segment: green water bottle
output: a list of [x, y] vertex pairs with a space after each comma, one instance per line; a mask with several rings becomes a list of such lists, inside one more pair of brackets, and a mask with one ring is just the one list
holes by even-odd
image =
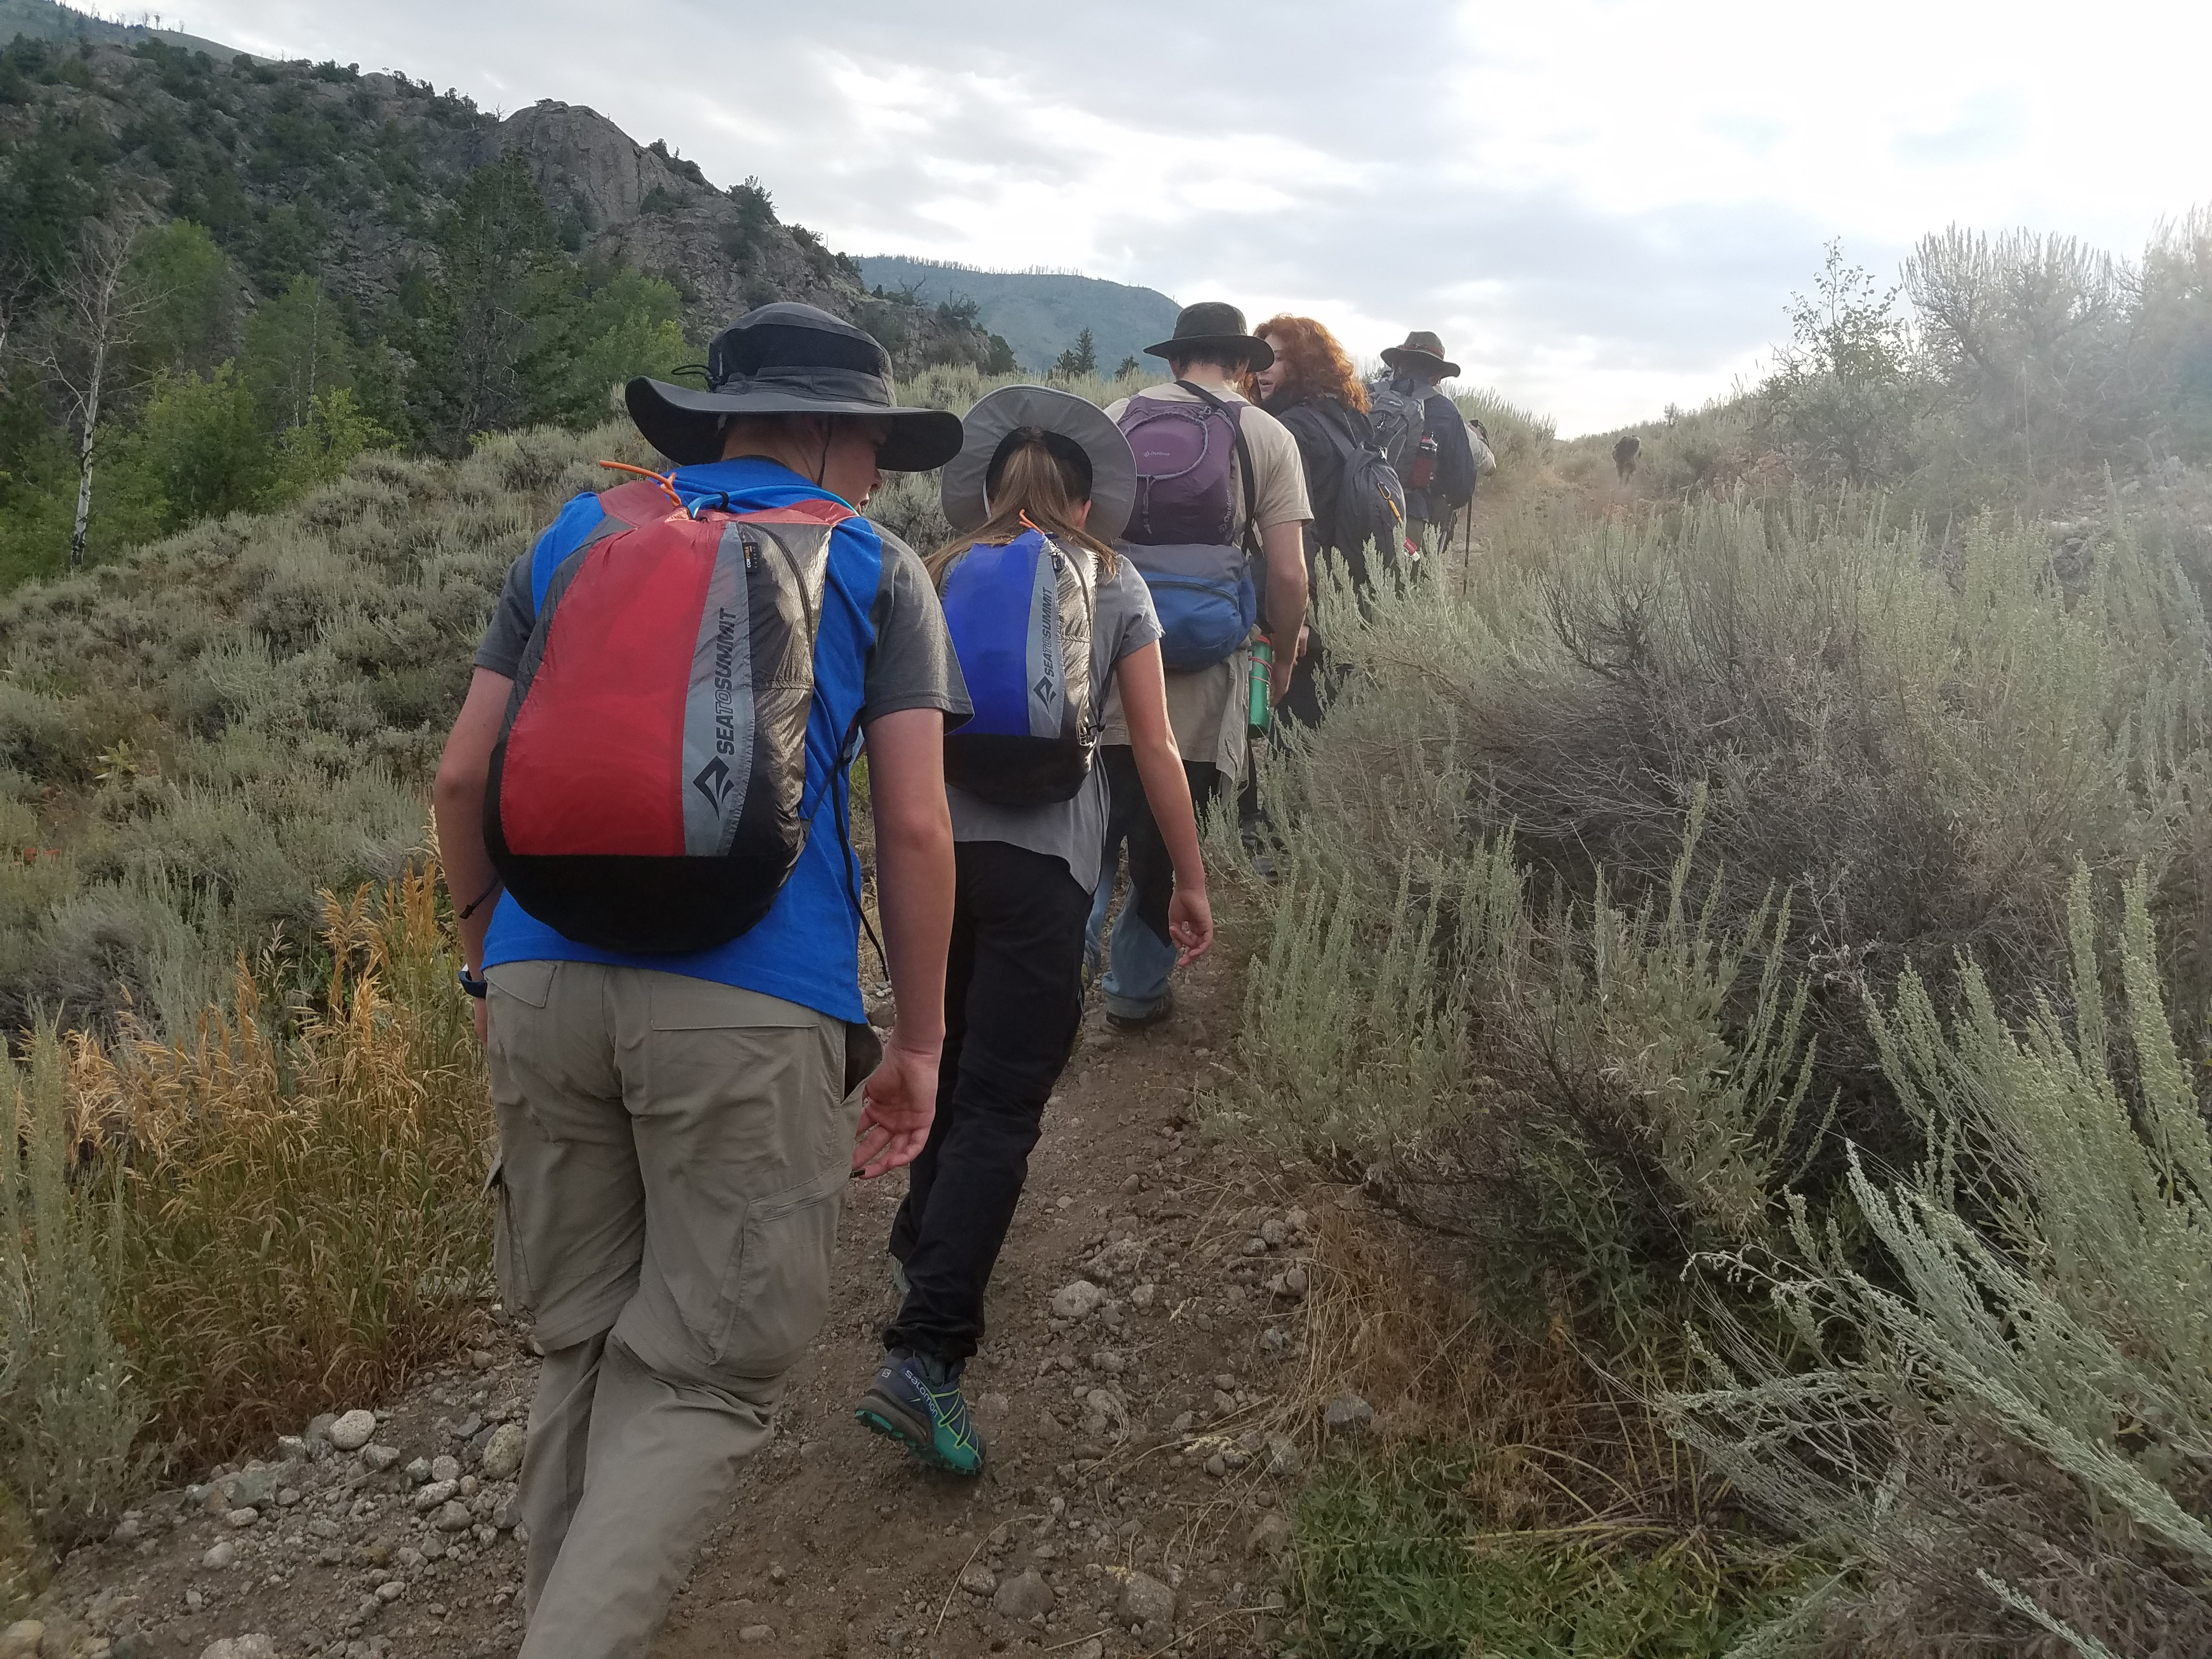
[[1249, 649], [1249, 666], [1248, 677], [1248, 723], [1250, 731], [1255, 734], [1264, 732], [1269, 728], [1272, 704], [1272, 678], [1273, 648], [1269, 641], [1263, 637], [1253, 643]]

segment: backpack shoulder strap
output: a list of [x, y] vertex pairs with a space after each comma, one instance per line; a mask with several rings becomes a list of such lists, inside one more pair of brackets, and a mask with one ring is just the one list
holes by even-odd
[[1256, 524], [1256, 483], [1250, 453], [1241, 426], [1242, 402], [1232, 404], [1193, 381], [1179, 380], [1174, 383], [1186, 389], [1213, 409], [1226, 415], [1231, 428], [1242, 478], [1245, 507], [1243, 546], [1248, 558], [1259, 556], [1259, 528]]
[[860, 515], [841, 502], [822, 497], [734, 515], [740, 522], [801, 525], [833, 528]]

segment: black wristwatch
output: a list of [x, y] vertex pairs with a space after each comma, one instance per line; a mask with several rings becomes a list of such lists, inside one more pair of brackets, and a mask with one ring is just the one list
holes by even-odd
[[488, 981], [479, 977], [472, 977], [465, 965], [457, 971], [457, 979], [460, 987], [466, 994], [474, 999], [482, 1000], [487, 996]]

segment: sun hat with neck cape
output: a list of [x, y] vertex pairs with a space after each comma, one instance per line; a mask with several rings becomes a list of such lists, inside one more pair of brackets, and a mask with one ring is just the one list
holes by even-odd
[[979, 400], [962, 420], [963, 439], [958, 453], [945, 465], [939, 487], [945, 520], [957, 533], [979, 529], [991, 515], [987, 493], [987, 477], [1002, 450], [1021, 432], [1033, 429], [1071, 442], [1088, 464], [1091, 511], [1087, 532], [1109, 544], [1121, 536], [1134, 505], [1137, 469], [1128, 441], [1100, 408], [1082, 398], [1054, 388], [1024, 385], [999, 388]]
[[945, 410], [897, 405], [892, 402], [890, 358], [882, 346], [867, 333], [817, 307], [784, 301], [750, 311], [715, 337], [709, 347], [703, 391], [638, 376], [625, 386], [625, 404], [642, 436], [678, 465], [697, 465], [721, 459], [729, 418], [751, 415], [849, 415], [884, 419], [890, 431], [878, 456], [878, 465], [886, 471], [921, 471], [940, 467], [958, 451], [963, 435], [958, 417]]

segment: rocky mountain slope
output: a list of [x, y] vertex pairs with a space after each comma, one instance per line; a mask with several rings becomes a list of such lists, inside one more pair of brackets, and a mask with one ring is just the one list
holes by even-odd
[[989, 363], [996, 354], [988, 335], [951, 311], [867, 294], [854, 262], [828, 249], [805, 228], [778, 221], [768, 191], [752, 179], [721, 190], [660, 142], [641, 145], [592, 109], [547, 101], [500, 120], [461, 98], [405, 77], [330, 64], [274, 64], [177, 49], [150, 35], [127, 45], [82, 40], [25, 54], [19, 46], [0, 69], [0, 258], [48, 258], [88, 216], [191, 219], [207, 226], [258, 294], [275, 294], [291, 276], [310, 272], [372, 316], [392, 302], [406, 283], [437, 278], [436, 226], [469, 176], [513, 151], [522, 155], [572, 254], [629, 264], [678, 287], [695, 337], [753, 304], [792, 298], [823, 306], [877, 331], [905, 369], [939, 362]]

